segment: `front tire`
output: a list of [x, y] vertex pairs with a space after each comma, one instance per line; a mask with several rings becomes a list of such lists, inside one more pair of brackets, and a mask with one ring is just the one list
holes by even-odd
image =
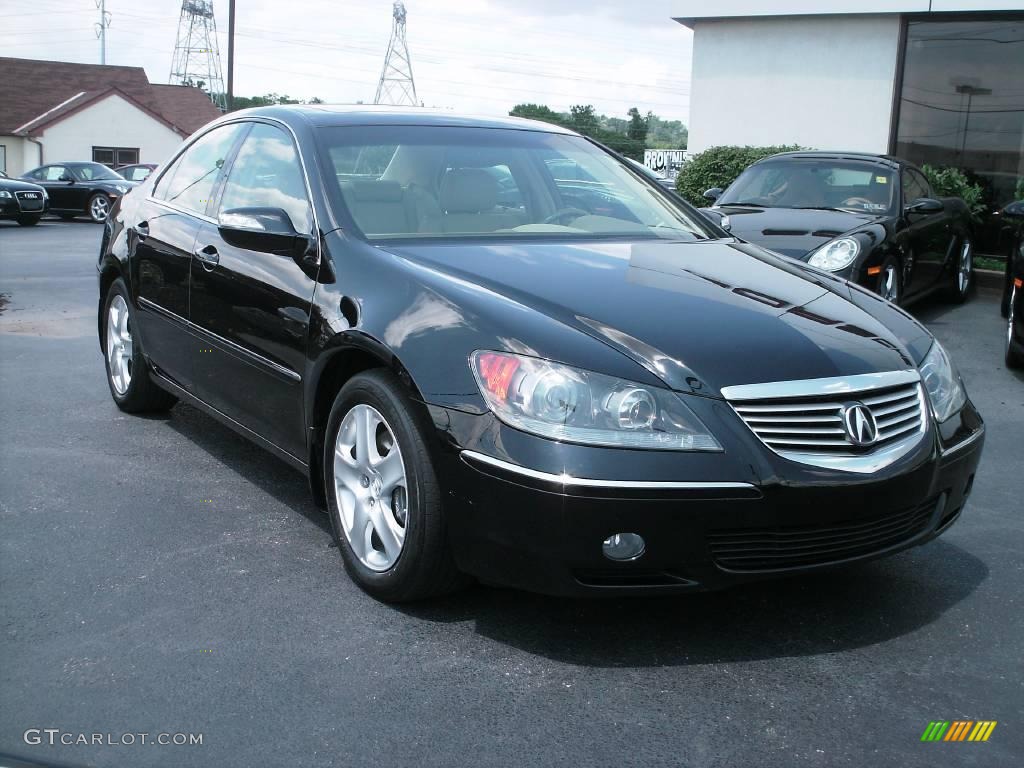
[[16, 219], [18, 224], [22, 226], [35, 226], [41, 220], [41, 215], [23, 215]]
[[110, 286], [104, 306], [103, 347], [109, 388], [114, 401], [122, 411], [133, 413], [165, 411], [175, 404], [176, 398], [158, 387], [152, 380], [137, 337], [133, 333], [134, 318], [127, 290], [123, 281], [119, 278]]
[[1015, 287], [1011, 290], [1008, 312], [1005, 354], [1005, 362], [1008, 368], [1016, 369], [1020, 369], [1024, 368], [1024, 353], [1014, 343], [1015, 306], [1017, 297], [1017, 288]]
[[324, 455], [324, 474], [329, 513], [336, 541], [348, 574], [368, 594], [383, 601], [397, 602], [421, 599], [454, 591], [462, 581], [450, 553], [438, 480], [427, 442], [429, 426], [421, 415], [414, 411], [400, 382], [388, 371], [374, 370], [355, 375], [338, 393], [328, 419]]
[[87, 206], [87, 212], [91, 220], [96, 223], [103, 223], [106, 219], [110, 211], [111, 205], [111, 198], [103, 192], [97, 192], [89, 198]]
[[890, 256], [883, 263], [878, 278], [878, 283], [876, 287], [876, 292], [888, 301], [899, 306], [902, 297], [902, 287], [903, 283], [902, 272], [899, 262], [895, 257]]
[[973, 244], [970, 238], [966, 236], [961, 239], [956, 259], [955, 269], [948, 294], [951, 301], [957, 304], [963, 304], [968, 298], [974, 283], [973, 274]]

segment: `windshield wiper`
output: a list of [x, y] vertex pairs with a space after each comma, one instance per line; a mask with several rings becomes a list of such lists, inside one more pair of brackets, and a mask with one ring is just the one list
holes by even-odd
[[841, 212], [851, 212], [849, 209], [845, 209], [833, 207], [823, 206], [793, 206], [793, 209], [800, 210], [817, 210]]
[[718, 203], [719, 207], [742, 207], [761, 208], [765, 208], [766, 206], [761, 204], [757, 204], [748, 202], [730, 202], [726, 203]]

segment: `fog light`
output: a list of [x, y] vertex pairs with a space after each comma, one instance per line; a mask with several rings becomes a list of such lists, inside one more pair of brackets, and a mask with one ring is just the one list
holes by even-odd
[[645, 551], [645, 541], [640, 535], [633, 533], [618, 533], [605, 540], [602, 545], [603, 554], [608, 558], [614, 561], [628, 561], [638, 559]]

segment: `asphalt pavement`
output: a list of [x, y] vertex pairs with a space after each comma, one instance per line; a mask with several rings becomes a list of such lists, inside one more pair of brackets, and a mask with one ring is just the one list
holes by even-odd
[[[1024, 556], [1024, 377], [1004, 369], [997, 293], [985, 290], [962, 308], [931, 301], [913, 309], [948, 347], [989, 427], [985, 454], [966, 513], [942, 539], [891, 558], [821, 575], [676, 598], [587, 601], [564, 600], [480, 587], [441, 601], [399, 608], [376, 603], [347, 580], [325, 518], [312, 503], [302, 476], [191, 407], [178, 405], [166, 417], [142, 418], [119, 413], [109, 396], [96, 335], [96, 256], [102, 228], [93, 224], [46, 221], [32, 229], [0, 224], [0, 754], [71, 766], [515, 766], [1014, 766], [1024, 764]], [[932, 720], [996, 720], [998, 724], [987, 743], [921, 743], [921, 734]], [[202, 744], [152, 744], [161, 733], [201, 734]]]

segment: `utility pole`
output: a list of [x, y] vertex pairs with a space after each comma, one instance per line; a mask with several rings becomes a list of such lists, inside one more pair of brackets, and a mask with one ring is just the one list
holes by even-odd
[[396, 0], [393, 6], [393, 22], [391, 35], [383, 69], [373, 104], [405, 105], [418, 106], [418, 101], [406, 39], [406, 24], [407, 14], [403, 2]]
[[229, 0], [228, 39], [227, 85], [226, 107], [229, 112], [233, 109], [234, 84], [234, 66], [235, 56], [234, 52], [235, 38], [235, 0]]
[[100, 61], [101, 65], [106, 65], [106, 29], [110, 26], [111, 20], [111, 14], [105, 11], [105, 0], [96, 0], [96, 6], [100, 13], [100, 20], [95, 25], [96, 33], [97, 37], [100, 41]]
[[226, 91], [222, 75], [216, 25], [212, 0], [182, 0], [179, 26], [169, 79], [169, 83], [199, 87], [205, 90], [211, 99], [222, 111], [226, 110]]

